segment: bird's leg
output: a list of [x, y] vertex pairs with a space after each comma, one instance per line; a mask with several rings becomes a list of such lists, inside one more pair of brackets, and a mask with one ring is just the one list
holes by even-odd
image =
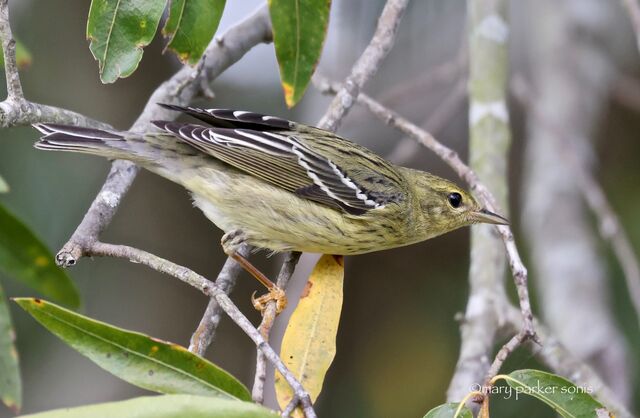
[[248, 272], [268, 289], [268, 293], [256, 298], [255, 297], [255, 291], [252, 297], [252, 302], [254, 307], [261, 312], [263, 312], [269, 301], [276, 301], [276, 312], [279, 313], [286, 307], [287, 299], [284, 290], [278, 287], [244, 257], [238, 252], [238, 248], [245, 242], [245, 238], [244, 233], [240, 230], [234, 230], [224, 234], [221, 240], [221, 244], [225, 253], [237, 262]]

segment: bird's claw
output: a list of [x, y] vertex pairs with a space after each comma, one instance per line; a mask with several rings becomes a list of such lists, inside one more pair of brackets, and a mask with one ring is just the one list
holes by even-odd
[[254, 308], [264, 314], [269, 302], [275, 301], [276, 305], [276, 314], [281, 313], [285, 308], [287, 304], [287, 299], [286, 294], [283, 290], [278, 287], [274, 287], [269, 290], [269, 292], [263, 295], [256, 298], [255, 295], [256, 292], [253, 293], [251, 299]]

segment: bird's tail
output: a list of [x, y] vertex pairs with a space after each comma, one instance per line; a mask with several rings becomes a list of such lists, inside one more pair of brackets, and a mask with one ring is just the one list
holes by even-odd
[[109, 158], [122, 158], [131, 159], [127, 150], [127, 141], [122, 133], [105, 130], [65, 125], [42, 123], [32, 125], [43, 134], [39, 141], [34, 144], [34, 148], [46, 150], [78, 152], [102, 156]]

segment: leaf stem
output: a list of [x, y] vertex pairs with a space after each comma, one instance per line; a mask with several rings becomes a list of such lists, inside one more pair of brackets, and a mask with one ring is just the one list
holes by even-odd
[[475, 396], [479, 396], [483, 398], [484, 400], [485, 395], [480, 391], [471, 391], [460, 401], [456, 410], [453, 418], [457, 418], [460, 414], [462, 410], [470, 399]]

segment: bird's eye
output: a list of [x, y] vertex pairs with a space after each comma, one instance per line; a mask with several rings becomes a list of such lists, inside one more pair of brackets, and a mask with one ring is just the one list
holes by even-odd
[[455, 192], [448, 194], [448, 201], [450, 205], [454, 208], [458, 208], [462, 202], [462, 197], [460, 193]]

